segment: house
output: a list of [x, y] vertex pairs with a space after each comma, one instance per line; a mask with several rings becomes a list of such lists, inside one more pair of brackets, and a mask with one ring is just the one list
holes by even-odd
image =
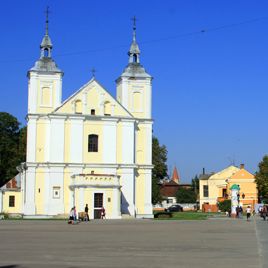
[[253, 207], [258, 201], [258, 193], [255, 181], [254, 175], [249, 172], [245, 169], [244, 164], [240, 164], [240, 168], [234, 166], [230, 166], [226, 168], [219, 172], [210, 174], [204, 174], [199, 177], [200, 183], [199, 195], [200, 197], [200, 207], [203, 207], [203, 210], [207, 210], [216, 212], [218, 209], [217, 203], [231, 198], [230, 192], [230, 188], [235, 184], [240, 185], [240, 205], [245, 206], [251, 205]]

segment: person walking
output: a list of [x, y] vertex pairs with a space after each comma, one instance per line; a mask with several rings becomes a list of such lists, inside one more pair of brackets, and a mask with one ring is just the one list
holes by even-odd
[[251, 209], [249, 205], [246, 209], [247, 221], [249, 221], [251, 214]]
[[88, 204], [86, 204], [84, 212], [85, 212], [84, 219], [84, 221], [88, 222], [89, 221], [88, 208]]
[[106, 216], [105, 209], [106, 208], [102, 207], [101, 212], [101, 219], [106, 219]]

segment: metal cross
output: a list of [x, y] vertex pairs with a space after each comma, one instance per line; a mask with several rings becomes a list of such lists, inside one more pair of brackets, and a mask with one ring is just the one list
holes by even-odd
[[50, 12], [51, 13], [49, 10], [49, 6], [48, 5], [45, 11], [46, 17], [46, 22], [48, 22], [48, 17]]
[[130, 19], [133, 20], [133, 28], [135, 31], [136, 27], [136, 22], [137, 20], [135, 15], [133, 18]]
[[45, 12], [46, 16], [46, 33], [48, 36], [48, 22], [49, 22], [48, 18], [50, 11], [49, 12], [49, 7], [48, 5]]
[[96, 71], [94, 67], [91, 69], [92, 75], [92, 77], [95, 78], [95, 75]]

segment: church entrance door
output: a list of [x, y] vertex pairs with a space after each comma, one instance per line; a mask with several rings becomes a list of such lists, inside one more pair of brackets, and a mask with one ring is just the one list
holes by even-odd
[[101, 217], [101, 210], [103, 206], [103, 193], [94, 193], [94, 219], [100, 219]]

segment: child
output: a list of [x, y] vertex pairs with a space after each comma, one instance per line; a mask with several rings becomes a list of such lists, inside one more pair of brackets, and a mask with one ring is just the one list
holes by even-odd
[[249, 221], [251, 214], [251, 209], [249, 205], [246, 210], [247, 220], [248, 221]]

